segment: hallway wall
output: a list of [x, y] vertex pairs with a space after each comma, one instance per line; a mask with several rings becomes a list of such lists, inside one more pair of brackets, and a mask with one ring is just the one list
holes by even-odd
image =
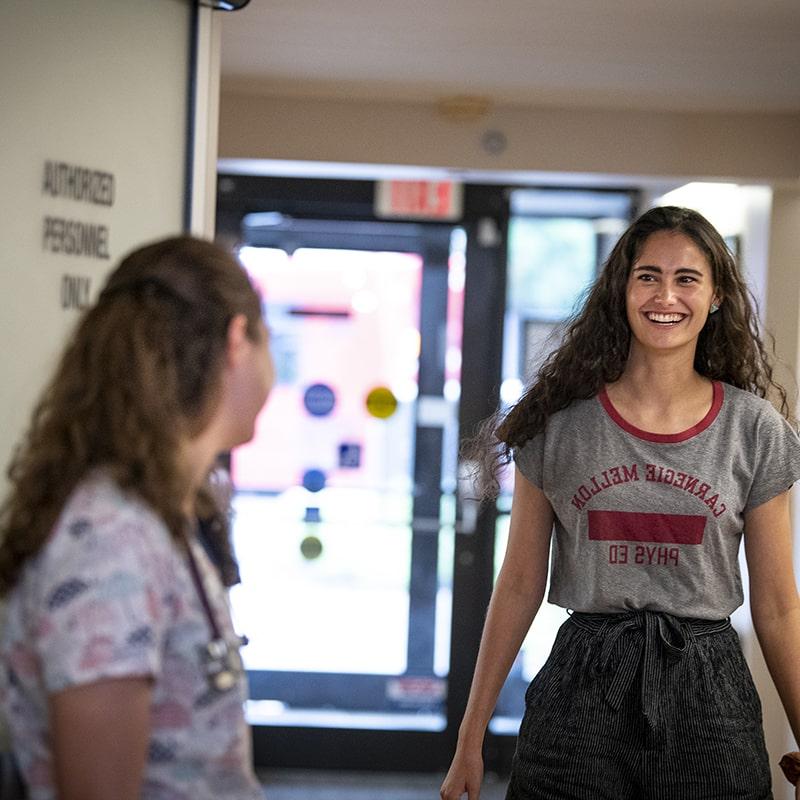
[[[28, 422], [33, 404], [81, 310], [94, 298], [108, 270], [129, 248], [151, 238], [182, 231], [185, 202], [192, 2], [183, 0], [132, 3], [127, 0], [41, 0], [35, 3], [6, 0], [0, 30], [0, 94], [2, 145], [0, 152], [0, 249], [0, 277], [6, 290], [0, 295], [0, 373], [2, 377], [0, 447], [0, 495], [5, 487], [5, 469], [12, 450]], [[82, 182], [87, 176], [92, 188], [84, 192]]]
[[[227, 158], [297, 159], [305, 161], [433, 166], [455, 169], [568, 172], [601, 175], [656, 176], [739, 179], [745, 181], [796, 182], [800, 176], [800, 114], [664, 112], [630, 109], [610, 110], [509, 106], [495, 108], [476, 121], [453, 121], [440, 114], [436, 105], [425, 103], [349, 100], [303, 97], [261, 96], [227, 88], [223, 81], [220, 114], [220, 157]], [[504, 135], [506, 143], [503, 152], [488, 152], [482, 140], [488, 130]]]

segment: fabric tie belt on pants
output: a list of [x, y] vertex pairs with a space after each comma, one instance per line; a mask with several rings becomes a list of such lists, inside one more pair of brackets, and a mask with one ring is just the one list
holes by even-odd
[[726, 631], [731, 627], [729, 619], [715, 621], [679, 618], [666, 613], [646, 611], [634, 611], [616, 614], [592, 614], [573, 612], [570, 618], [571, 622], [584, 630], [604, 636], [598, 667], [600, 672], [610, 672], [615, 647], [623, 634], [640, 630], [642, 635], [628, 637], [606, 695], [607, 702], [617, 711], [639, 672], [641, 677], [641, 705], [643, 713], [651, 729], [657, 729], [660, 718], [661, 663], [677, 663], [687, 654], [696, 638]]

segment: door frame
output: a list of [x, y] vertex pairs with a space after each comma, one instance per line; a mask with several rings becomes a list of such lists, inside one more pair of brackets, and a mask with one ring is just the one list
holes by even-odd
[[[465, 295], [481, 293], [470, 271], [471, 236], [477, 236], [480, 219], [485, 230], [487, 209], [479, 208], [473, 223], [467, 210], [474, 211], [475, 200], [466, 192], [464, 220], [442, 223], [379, 220], [374, 214], [375, 182], [272, 178], [259, 176], [220, 175], [217, 214], [217, 238], [224, 243], [279, 246], [291, 250], [299, 244], [362, 249], [365, 234], [372, 238], [370, 249], [421, 252], [424, 261], [420, 316], [422, 334], [434, 340], [446, 310], [449, 239], [453, 227], [463, 226], [467, 232], [467, 271]], [[442, 771], [451, 758], [475, 658], [463, 657], [479, 637], [490, 588], [493, 564], [482, 553], [468, 566], [454, 564], [452, 628], [459, 646], [451, 646], [446, 728], [443, 732], [270, 726], [253, 726], [254, 760], [261, 767]], [[437, 537], [431, 535], [432, 520], [439, 520], [442, 438], [442, 427], [416, 424], [415, 487], [412, 522], [411, 602], [409, 626], [432, 615], [437, 581]], [[429, 348], [422, 353], [419, 378], [419, 396], [441, 397], [444, 380], [443, 354]], [[467, 553], [477, 541], [490, 554], [493, 540], [492, 520], [484, 514], [474, 535], [456, 534], [456, 552]], [[433, 638], [409, 648], [408, 672], [432, 666]], [[490, 273], [503, 276], [505, 268], [505, 248], [483, 247], [471, 257], [485, 266], [494, 258]], [[242, 229], [246, 215], [264, 213], [284, 215], [286, 219], [265, 227], [264, 231]], [[320, 680], [357, 682], [366, 691], [374, 693], [377, 676], [319, 676]], [[469, 334], [476, 342], [495, 337], [495, 351], [502, 346], [502, 312], [499, 325], [490, 337], [473, 324]], [[286, 686], [292, 675], [272, 673], [252, 673], [253, 686], [278, 679]], [[501, 191], [479, 191], [476, 200], [492, 198], [493, 210]], [[474, 604], [480, 611], [457, 612], [457, 603]], [[493, 370], [478, 369], [472, 377], [486, 379]], [[500, 215], [495, 223], [500, 231], [505, 223]], [[499, 375], [501, 360], [492, 359]], [[484, 307], [482, 314], [491, 316], [491, 307]]]
[[[430, 247], [424, 258], [421, 325], [434, 326], [441, 311], [436, 302], [426, 304], [425, 297], [440, 297], [447, 280], [447, 252], [442, 243], [453, 227], [462, 227], [467, 234], [459, 438], [472, 435], [480, 421], [496, 410], [499, 400], [505, 298], [506, 238], [509, 216], [508, 191], [502, 185], [465, 185], [463, 218], [446, 224], [379, 220], [374, 213], [375, 182], [219, 174], [217, 212], [217, 240], [226, 245], [243, 244], [243, 220], [248, 214], [277, 213], [288, 217], [283, 246], [292, 250], [291, 231], [293, 221], [298, 243], [313, 244], [319, 234], [319, 246], [353, 246], [364, 226], [381, 222], [386, 233], [379, 243], [386, 250], [409, 251], [409, 243], [424, 232]], [[493, 584], [496, 510], [493, 504], [483, 504], [472, 525], [458, 500], [453, 575], [453, 594], [446, 727], [442, 732], [270, 726], [253, 726], [254, 761], [258, 767], [274, 767], [433, 772], [445, 770], [452, 757], [470, 686], [485, 614]], [[425, 492], [413, 509], [412, 580], [418, 582], [419, 605], [410, 608], [410, 615], [430, 614], [431, 580], [435, 591], [436, 571], [429, 564], [438, 555], [432, 546], [431, 519], [439, 517], [439, 493]], [[441, 429], [417, 427], [417, 445], [424, 448], [425, 458], [415, 458], [416, 478], [428, 487], [441, 482]], [[486, 770], [504, 772], [513, 752], [515, 737], [487, 734], [485, 748]], [[441, 395], [444, 376], [435, 363], [420, 363], [420, 395]], [[432, 657], [429, 642], [419, 652], [409, 653], [409, 666], [426, 663]], [[250, 233], [246, 244], [264, 244], [275, 239]], [[279, 677], [272, 673], [255, 674], [254, 684]], [[367, 686], [372, 676], [354, 676]], [[413, 570], [414, 558], [426, 570]]]

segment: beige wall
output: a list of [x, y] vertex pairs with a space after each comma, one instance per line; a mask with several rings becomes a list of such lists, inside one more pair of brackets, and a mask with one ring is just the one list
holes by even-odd
[[[4, 488], [6, 463], [30, 416], [31, 407], [80, 311], [62, 308], [61, 289], [64, 274], [87, 281], [93, 298], [106, 274], [120, 256], [144, 240], [182, 230], [185, 186], [191, 0], [161, 0], [143, 3], [126, 0], [38, 0], [5, 0], [0, 28], [0, 175], [0, 277], [6, 290], [0, 296], [0, 418], [0, 463], [3, 467], [0, 494]], [[115, 188], [112, 206], [47, 195], [42, 189], [45, 160], [60, 161], [113, 174]], [[108, 259], [54, 252], [43, 247], [43, 217], [54, 216], [109, 228]]]
[[800, 365], [800, 186], [795, 188], [779, 187], [773, 193], [770, 233], [768, 287], [766, 302], [768, 327], [775, 335], [781, 358], [779, 378], [792, 389], [795, 399], [797, 394], [796, 379]]
[[[800, 114], [717, 114], [509, 107], [495, 109], [477, 122], [452, 122], [439, 114], [435, 105], [250, 95], [226, 90], [223, 83], [220, 118], [220, 156], [224, 158], [257, 158], [356, 163], [417, 165], [482, 170], [545, 171], [644, 176], [685, 176], [777, 181], [794, 181], [800, 178]], [[495, 155], [485, 152], [480, 141], [487, 130], [502, 131], [508, 143], [504, 152]]]

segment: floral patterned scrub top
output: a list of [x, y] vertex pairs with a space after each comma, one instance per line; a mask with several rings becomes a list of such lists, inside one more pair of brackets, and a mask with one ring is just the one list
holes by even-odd
[[[148, 676], [152, 678], [151, 735], [141, 797], [147, 800], [263, 800], [263, 795], [251, 766], [250, 735], [242, 712], [246, 689], [244, 673], [238, 673], [233, 686], [226, 691], [212, 689], [203, 671], [202, 653], [213, 636], [185, 557], [173, 542], [164, 524], [143, 502], [120, 490], [105, 474], [96, 471], [77, 488], [68, 501], [45, 548], [24, 568], [21, 580], [9, 596], [0, 641], [0, 697], [12, 736], [14, 749], [29, 787], [31, 800], [52, 800], [56, 797], [48, 732], [48, 695], [69, 687], [117, 677]], [[201, 546], [192, 549], [218, 624], [226, 640], [236, 641], [225, 592]]]

